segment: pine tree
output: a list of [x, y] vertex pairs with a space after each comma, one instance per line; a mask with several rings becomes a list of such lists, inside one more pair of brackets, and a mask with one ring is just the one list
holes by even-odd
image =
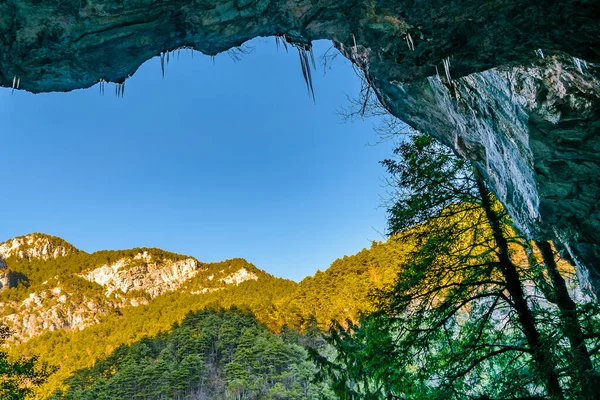
[[[523, 240], [500, 205], [490, 193], [476, 167], [456, 157], [447, 149], [426, 136], [416, 135], [396, 150], [398, 160], [386, 160], [384, 164], [392, 175], [396, 190], [389, 211], [390, 234], [396, 239], [409, 242], [415, 248], [402, 264], [395, 285], [374, 295], [377, 311], [361, 319], [361, 324], [333, 325], [329, 339], [338, 352], [337, 359], [316, 359], [336, 385], [337, 393], [348, 398], [472, 399], [551, 398], [580, 398], [576, 376], [587, 376], [587, 382], [593, 382], [596, 372], [580, 362], [579, 373], [563, 362], [564, 344], [559, 327], [548, 318], [554, 311], [547, 301], [536, 297], [535, 289], [539, 284], [525, 265], [517, 263]], [[584, 354], [581, 344], [582, 333], [574, 333], [571, 347], [574, 354]], [[561, 318], [573, 315], [573, 306], [564, 298]]]

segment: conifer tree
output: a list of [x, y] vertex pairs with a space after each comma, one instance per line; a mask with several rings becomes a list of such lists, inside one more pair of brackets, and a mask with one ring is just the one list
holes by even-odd
[[[552, 399], [575, 398], [595, 399], [592, 389], [582, 387], [582, 375], [589, 383], [597, 375], [589, 363], [573, 363], [577, 368], [563, 362], [564, 344], [557, 325], [550, 323], [546, 316], [555, 312], [546, 300], [536, 297], [535, 289], [539, 283], [532, 279], [527, 267], [516, 262], [523, 239], [499, 204], [490, 193], [477, 169], [468, 161], [457, 158], [447, 149], [426, 136], [416, 135], [395, 150], [399, 158], [383, 162], [393, 177], [395, 191], [389, 211], [390, 234], [397, 239], [410, 242], [415, 248], [402, 265], [396, 284], [374, 296], [377, 311], [363, 318], [360, 325], [333, 325], [329, 339], [339, 353], [335, 361], [321, 359], [321, 365], [336, 384], [337, 392], [347, 398], [474, 399]], [[582, 359], [581, 334], [574, 332], [571, 348]], [[573, 306], [564, 298], [567, 308], [560, 315], [575, 320]]]
[[[32, 393], [35, 387], [39, 386], [45, 382], [55, 369], [43, 363], [39, 363], [36, 357], [24, 357], [12, 361], [6, 352], [0, 350], [0, 398], [7, 400], [22, 400]], [[11, 335], [10, 330], [4, 325], [0, 324], [0, 346], [2, 346]]]

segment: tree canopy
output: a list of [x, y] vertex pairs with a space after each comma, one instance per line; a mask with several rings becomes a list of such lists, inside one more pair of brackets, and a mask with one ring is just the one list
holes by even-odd
[[[596, 303], [584, 297], [572, 278], [570, 288], [563, 276], [573, 271], [562, 262], [558, 268], [550, 243], [537, 243], [539, 252], [517, 231], [501, 206], [492, 196], [475, 167], [426, 136], [415, 135], [395, 150], [397, 158], [384, 162], [396, 187], [388, 213], [391, 238], [414, 242], [415, 247], [401, 263], [395, 284], [373, 295], [376, 310], [363, 317], [359, 323], [334, 324], [327, 339], [338, 351], [336, 359], [316, 358], [333, 382], [337, 392], [342, 398], [473, 399], [597, 399], [600, 395], [598, 380], [598, 311]], [[580, 300], [578, 306], [571, 300], [574, 295]]]
[[313, 379], [316, 369], [302, 345], [306, 342], [301, 334], [292, 335], [288, 330], [286, 334], [275, 335], [257, 321], [251, 313], [234, 308], [228, 309], [210, 309], [189, 313], [180, 324], [176, 324], [167, 332], [162, 332], [155, 336], [145, 338], [131, 345], [120, 346], [108, 357], [98, 361], [93, 367], [78, 371], [66, 381], [67, 389], [55, 392], [49, 399], [80, 400], [163, 399], [334, 399], [333, 393], [327, 388], [327, 382], [315, 383]]
[[[38, 362], [38, 357], [20, 357], [13, 360], [5, 351], [0, 351], [0, 398], [6, 400], [23, 400], [33, 393], [35, 388], [43, 384], [54, 371], [54, 368], [48, 366], [47, 364]], [[3, 346], [11, 334], [10, 330], [4, 325], [0, 325], [0, 346]]]

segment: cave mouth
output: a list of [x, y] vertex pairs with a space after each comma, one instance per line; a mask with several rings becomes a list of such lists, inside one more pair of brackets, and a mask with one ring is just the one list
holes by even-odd
[[328, 40], [313, 44], [318, 68], [313, 70], [316, 104], [309, 95], [296, 51], [276, 46], [274, 37], [255, 39], [243, 45], [248, 54], [222, 54], [213, 58], [186, 49], [172, 54], [162, 76], [160, 58], [149, 59], [126, 83], [124, 95], [118, 94], [115, 83], [97, 84], [91, 88], [67, 92], [32, 94], [20, 90], [2, 89], [0, 99], [3, 105], [0, 114], [8, 133], [3, 144], [12, 150], [5, 157], [2, 178], [7, 186], [21, 187], [19, 196], [3, 196], [0, 206], [15, 216], [3, 224], [7, 237], [38, 230], [81, 241], [77, 245], [87, 251], [155, 245], [211, 262], [238, 256], [247, 258], [275, 275], [298, 280], [325, 267], [342, 254], [352, 254], [383, 238], [386, 212], [380, 208], [385, 170], [378, 164], [391, 153], [391, 142], [380, 143], [372, 128], [378, 119], [345, 121], [339, 110], [350, 106], [347, 96], [357, 96], [362, 84], [348, 60], [341, 56], [330, 58], [325, 70], [319, 61], [321, 54], [339, 54]]
[[555, 7], [532, 1], [498, 2], [429, 0], [416, 7], [414, 2], [395, 0], [382, 2], [335, 0], [300, 0], [292, 2], [263, 0], [178, 0], [150, 4], [136, 0], [124, 3], [69, 0], [39, 6], [35, 0], [17, 0], [0, 4], [0, 87], [18, 86], [31, 92], [66, 91], [93, 86], [101, 80], [123, 84], [146, 60], [184, 46], [212, 56], [255, 38], [275, 35], [299, 51], [305, 66], [310, 63], [311, 42], [328, 38], [365, 76], [378, 99], [390, 113], [418, 131], [433, 135], [463, 157], [473, 161], [518, 226], [530, 239], [555, 241], [573, 260], [590, 288], [600, 295], [600, 190], [600, 134], [600, 75], [599, 8], [596, 0], [566, 1]]

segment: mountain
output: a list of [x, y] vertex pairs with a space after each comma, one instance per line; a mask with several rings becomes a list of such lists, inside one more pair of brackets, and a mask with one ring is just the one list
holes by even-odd
[[34, 258], [46, 260], [68, 255], [78, 251], [74, 246], [68, 243], [61, 238], [39, 233], [35, 233], [27, 235], [16, 237], [0, 244], [0, 258], [8, 258], [14, 256], [23, 259], [30, 259]]
[[408, 246], [393, 240], [385, 243], [373, 242], [371, 248], [337, 260], [325, 271], [306, 278], [299, 283], [275, 277], [240, 258], [213, 263], [204, 263], [192, 257], [153, 248], [139, 248], [127, 250], [105, 250], [89, 254], [61, 239], [38, 233], [12, 239], [0, 244], [0, 268], [9, 281], [0, 291], [0, 320], [14, 332], [10, 352], [16, 355], [39, 355], [41, 360], [60, 367], [41, 391], [38, 398], [45, 398], [76, 370], [93, 366], [95, 361], [109, 356], [116, 348], [171, 329], [173, 324], [180, 323], [188, 313], [210, 307], [235, 307], [252, 312], [271, 332], [279, 333], [284, 325], [302, 330], [315, 323], [326, 329], [331, 320], [357, 319], [361, 312], [369, 310], [368, 293], [373, 289], [390, 283], [395, 275], [397, 266]]
[[235, 261], [220, 265], [219, 269], [190, 257], [155, 249], [135, 249], [120, 251], [102, 251], [91, 254], [80, 251], [62, 239], [37, 233], [16, 238], [0, 244], [0, 258], [6, 282], [0, 295], [0, 320], [9, 326], [18, 340], [25, 341], [46, 331], [55, 331], [59, 329], [79, 330], [99, 322], [108, 314], [117, 313], [123, 308], [147, 304], [161, 294], [179, 289], [184, 283], [189, 294], [206, 293], [221, 290], [230, 285], [238, 285], [246, 280], [257, 278], [265, 273], [246, 263], [236, 268]]

